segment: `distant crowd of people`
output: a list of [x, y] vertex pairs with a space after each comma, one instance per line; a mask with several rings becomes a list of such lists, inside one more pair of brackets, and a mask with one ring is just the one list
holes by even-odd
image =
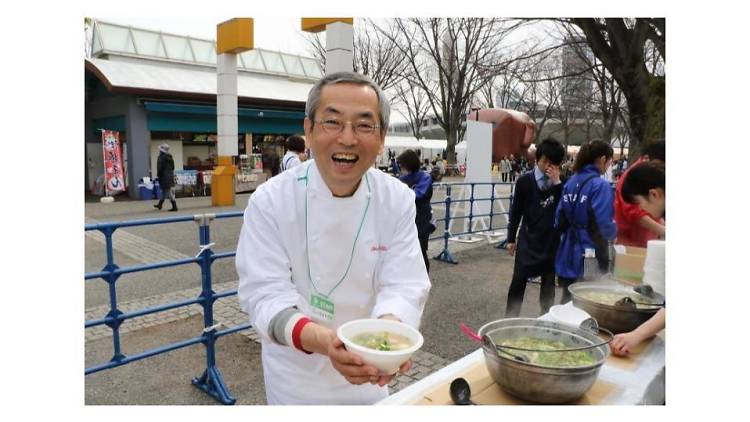
[[532, 169], [534, 164], [530, 162], [524, 157], [517, 158], [512, 154], [509, 156], [504, 156], [498, 164], [500, 176], [502, 182], [515, 182], [517, 177], [523, 173]]

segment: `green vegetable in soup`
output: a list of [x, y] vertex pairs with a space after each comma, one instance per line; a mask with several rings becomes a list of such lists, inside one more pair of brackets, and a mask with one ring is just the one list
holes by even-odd
[[383, 332], [364, 333], [355, 336], [352, 340], [355, 344], [372, 349], [380, 351], [393, 351], [402, 350], [411, 347], [412, 343], [407, 337], [383, 331]]
[[[528, 351], [509, 349], [510, 352], [516, 355], [523, 355], [528, 358], [530, 363], [544, 366], [557, 367], [575, 367], [592, 365], [596, 362], [592, 354], [589, 350], [583, 350], [564, 352], [546, 352], [544, 351], [561, 350], [573, 348], [560, 341], [527, 337], [520, 337], [503, 341], [499, 345], [519, 348], [524, 349], [531, 349], [539, 351]], [[500, 349], [499, 352], [507, 356], [509, 356]]]

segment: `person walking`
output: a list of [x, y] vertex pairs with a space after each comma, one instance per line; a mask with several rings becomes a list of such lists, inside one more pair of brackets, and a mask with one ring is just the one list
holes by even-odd
[[159, 150], [160, 152], [157, 161], [157, 176], [162, 192], [162, 196], [158, 203], [153, 206], [161, 211], [164, 200], [168, 196], [173, 207], [167, 211], [178, 211], [175, 195], [174, 186], [175, 185], [174, 178], [174, 159], [169, 151], [170, 147], [165, 143], [159, 146]]
[[408, 186], [414, 191], [415, 195], [416, 216], [415, 221], [420, 245], [425, 266], [428, 272], [430, 267], [427, 252], [429, 235], [434, 232], [436, 228], [432, 221], [432, 210], [430, 202], [433, 194], [433, 181], [431, 175], [419, 168], [419, 159], [413, 150], [407, 149], [398, 156], [397, 160], [401, 169], [401, 173], [400, 180]]
[[562, 234], [555, 262], [555, 266], [559, 283], [563, 287], [562, 304], [571, 300], [571, 294], [566, 288], [584, 275], [584, 256], [588, 250], [594, 250], [600, 272], [607, 272], [609, 261], [607, 241], [615, 239], [616, 229], [614, 218], [614, 194], [611, 185], [601, 177], [612, 163], [613, 149], [608, 143], [601, 141], [593, 141], [582, 146], [577, 156], [573, 169], [575, 173], [563, 188], [562, 197], [556, 212], [556, 225]]
[[500, 168], [502, 175], [502, 182], [505, 183], [508, 181], [508, 178], [511, 167], [507, 156], [503, 156], [503, 157], [500, 163]]
[[512, 155], [510, 157], [510, 168], [511, 166], [510, 175], [510, 181], [511, 183], [515, 183], [517, 174], [520, 170], [519, 164], [517, 159]]
[[[554, 228], [556, 207], [559, 203], [563, 185], [560, 176], [560, 165], [565, 157], [564, 146], [554, 139], [545, 139], [536, 150], [536, 167], [518, 178], [515, 189], [515, 195], [510, 212], [506, 248], [511, 256], [515, 256], [515, 260], [512, 280], [508, 291], [505, 318], [518, 317], [522, 306], [527, 280], [531, 277], [541, 276], [541, 284], [539, 300], [542, 314], [547, 313], [554, 302], [555, 294], [555, 259], [560, 233]], [[517, 231], [520, 231], [516, 244]]]

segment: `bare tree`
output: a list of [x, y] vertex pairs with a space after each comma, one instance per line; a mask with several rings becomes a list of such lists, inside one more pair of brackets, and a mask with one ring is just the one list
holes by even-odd
[[505, 70], [494, 80], [492, 86], [497, 94], [494, 98], [498, 101], [497, 106], [500, 108], [520, 110], [530, 90], [528, 85], [521, 82], [522, 77], [520, 75], [527, 61], [522, 60], [518, 60], [509, 64]]
[[[354, 27], [353, 52], [353, 70], [371, 78], [385, 91], [398, 84], [407, 72], [408, 65], [403, 58], [399, 49], [395, 48], [393, 44], [399, 42], [398, 34], [392, 33], [388, 34], [378, 30], [375, 23], [369, 19], [356, 19]], [[321, 33], [307, 35], [310, 46], [311, 54], [318, 59], [321, 66], [321, 72], [325, 70], [326, 55], [325, 42]]]
[[625, 145], [628, 145], [629, 151], [630, 152], [629, 140], [633, 137], [630, 127], [630, 120], [624, 98], [620, 98], [620, 111], [618, 115], [618, 121], [613, 130], [613, 138], [610, 143], [615, 147], [616, 145], [620, 150], [620, 157], [623, 157]]
[[396, 109], [406, 120], [414, 137], [418, 139], [422, 138], [421, 131], [428, 113], [429, 109], [428, 101], [424, 92], [410, 80], [405, 78], [398, 84], [394, 86], [392, 90], [396, 92], [391, 104], [397, 101], [406, 108], [406, 115], [400, 108]]
[[560, 66], [556, 63], [560, 60], [554, 55], [543, 55], [525, 61], [519, 72], [520, 86], [524, 87], [521, 95], [522, 101], [518, 109], [526, 112], [535, 123], [535, 143], [539, 142], [545, 125], [553, 118], [560, 106], [561, 95], [560, 82]]
[[[557, 25], [563, 38], [567, 41], [567, 47], [574, 52], [579, 60], [587, 66], [588, 72], [580, 77], [586, 78], [593, 87], [591, 100], [597, 108], [598, 113], [591, 113], [586, 109], [586, 124], [600, 123], [602, 129], [600, 136], [604, 141], [609, 142], [612, 138], [613, 130], [619, 119], [622, 91], [612, 75], [601, 62], [592, 53], [586, 40], [581, 37], [572, 24], [564, 22]], [[591, 128], [587, 125], [587, 134]], [[597, 122], [597, 117], [601, 119]]]
[[[639, 153], [640, 145], [664, 138], [665, 104], [665, 74], [656, 72], [663, 72], [663, 66], [657, 66], [659, 62], [665, 61], [665, 18], [639, 18], [631, 19], [609, 18], [604, 19], [594, 18], [575, 18], [570, 21], [580, 28], [593, 52], [618, 83], [627, 102], [630, 128], [633, 136], [630, 142], [629, 155], [633, 157]], [[653, 64], [650, 69], [647, 65], [650, 60]], [[649, 45], [654, 45], [649, 54]]]
[[[494, 19], [470, 18], [436, 18], [422, 19], [395, 19], [392, 26], [388, 28], [381, 28], [381, 32], [392, 41], [401, 52], [410, 68], [413, 81], [425, 93], [431, 109], [440, 127], [445, 131], [447, 138], [446, 156], [450, 164], [456, 164], [455, 146], [460, 136], [463, 121], [476, 94], [484, 86], [497, 74], [491, 70], [501, 68], [503, 64], [501, 58], [499, 46], [504, 38], [519, 25], [517, 22]], [[398, 43], [391, 29], [395, 31], [400, 38], [410, 42]], [[430, 70], [434, 70], [435, 77], [430, 77]]]

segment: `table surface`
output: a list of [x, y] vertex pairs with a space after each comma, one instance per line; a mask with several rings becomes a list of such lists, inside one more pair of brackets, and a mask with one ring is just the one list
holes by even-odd
[[[621, 357], [610, 355], [601, 368], [596, 382], [587, 395], [577, 403], [586, 404], [620, 405], [629, 404], [662, 404], [665, 400], [664, 382], [665, 366], [665, 341], [663, 333], [643, 343], [628, 357]], [[475, 397], [475, 386], [485, 397], [485, 401], [474, 400], [486, 404], [531, 404], [515, 398], [503, 392], [488, 376], [484, 361], [483, 350], [480, 348], [471, 353], [402, 390], [377, 403], [381, 405], [424, 404], [451, 404], [448, 393], [448, 386], [456, 377], [466, 377], [471, 386], [473, 381], [483, 384], [472, 386], [472, 397]], [[490, 393], [490, 389], [498, 390]]]

